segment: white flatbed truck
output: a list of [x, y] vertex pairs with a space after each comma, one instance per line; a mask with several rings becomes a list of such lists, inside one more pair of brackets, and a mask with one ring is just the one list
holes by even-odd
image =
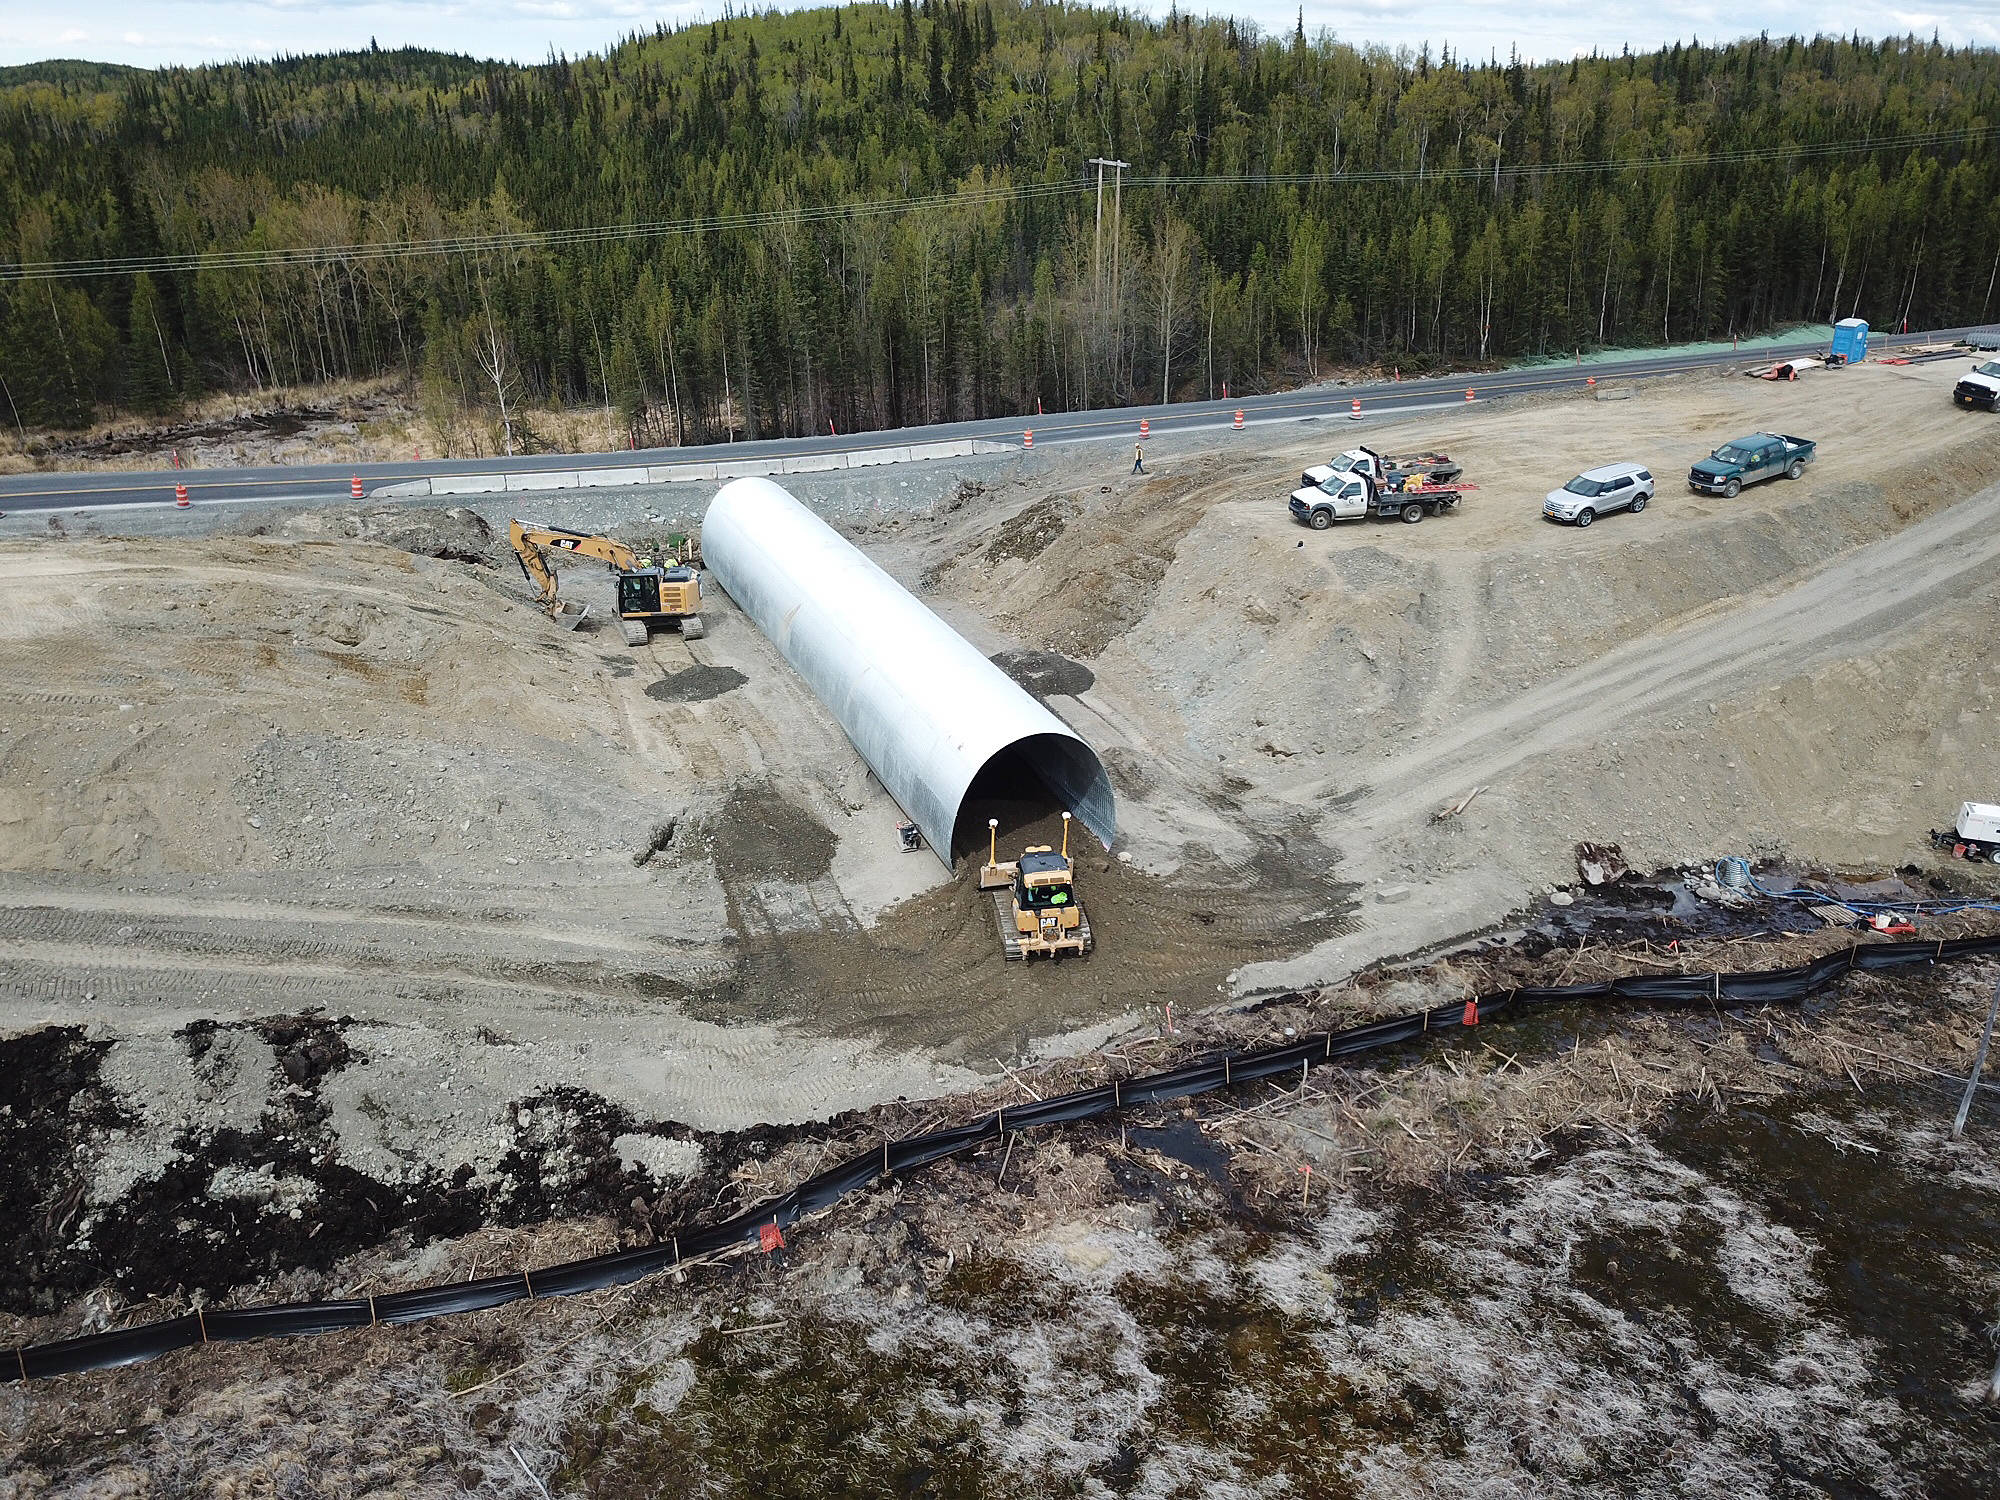
[[1399, 518], [1410, 525], [1456, 506], [1462, 494], [1477, 487], [1461, 480], [1462, 468], [1443, 454], [1384, 455], [1364, 447], [1346, 451], [1327, 465], [1317, 465], [1301, 473], [1302, 486], [1291, 494], [1288, 505], [1296, 521], [1322, 531], [1338, 520]]

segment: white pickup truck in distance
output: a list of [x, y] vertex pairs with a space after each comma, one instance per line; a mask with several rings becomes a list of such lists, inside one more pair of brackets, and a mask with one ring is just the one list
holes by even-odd
[[1463, 469], [1439, 454], [1388, 456], [1361, 447], [1338, 456], [1330, 465], [1316, 466], [1302, 473], [1302, 486], [1291, 494], [1288, 504], [1294, 518], [1316, 530], [1325, 530], [1338, 520], [1398, 517], [1411, 524], [1454, 507], [1463, 493], [1475, 487], [1456, 480]]

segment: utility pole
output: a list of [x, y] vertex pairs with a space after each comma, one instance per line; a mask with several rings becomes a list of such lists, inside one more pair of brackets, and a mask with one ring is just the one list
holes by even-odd
[[[1104, 300], [1104, 282], [1101, 264], [1103, 229], [1103, 210], [1102, 193], [1104, 168], [1109, 167], [1114, 170], [1113, 240], [1113, 266], [1111, 276], [1111, 299], [1114, 310], [1118, 307], [1121, 283], [1120, 262], [1122, 215], [1122, 171], [1130, 168], [1130, 163], [1116, 159], [1094, 158], [1088, 163], [1097, 168], [1097, 223], [1093, 257], [1094, 298], [1101, 318]], [[1117, 350], [1114, 342], [1112, 373], [1115, 380], [1117, 360]]]
[[1096, 216], [1093, 246], [1093, 305], [1101, 304], [1102, 282], [1101, 258], [1103, 226], [1103, 207], [1102, 196], [1104, 167], [1110, 164], [1106, 159], [1092, 158], [1088, 164], [1096, 167]]
[[1122, 171], [1130, 164], [1120, 161], [1114, 163], [1114, 175], [1112, 301], [1114, 336], [1114, 377], [1118, 358], [1122, 353]]

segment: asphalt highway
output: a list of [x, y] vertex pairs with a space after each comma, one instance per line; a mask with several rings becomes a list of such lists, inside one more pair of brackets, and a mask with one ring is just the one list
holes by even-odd
[[[1476, 375], [1308, 389], [1219, 400], [1058, 413], [829, 436], [823, 435], [674, 449], [368, 464], [222, 469], [50, 472], [0, 476], [0, 513], [172, 504], [175, 483], [185, 483], [195, 503], [331, 503], [351, 500], [352, 481], [359, 476], [364, 490], [434, 476], [607, 468], [862, 450], [913, 443], [975, 438], [1020, 443], [1030, 427], [1036, 450], [1082, 442], [1135, 441], [1144, 420], [1155, 437], [1231, 428], [1239, 410], [1246, 425], [1349, 416], [1358, 398], [1367, 417], [1475, 401], [1583, 387], [1590, 380], [1647, 378], [1731, 365], [1751, 366], [1824, 350], [1824, 339], [1750, 351], [1650, 356], [1584, 365], [1543, 365]], [[1871, 334], [1871, 358], [1897, 345], [1949, 341], [2000, 330], [1994, 326], [1897, 335]]]

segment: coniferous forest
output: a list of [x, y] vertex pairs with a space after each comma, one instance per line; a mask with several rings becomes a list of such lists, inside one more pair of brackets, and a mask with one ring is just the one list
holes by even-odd
[[[1943, 327], [2000, 317], [2000, 55], [1915, 40], [1757, 40], [1548, 64], [1376, 50], [1229, 23], [1004, 0], [904, 1], [727, 18], [631, 38], [602, 56], [522, 67], [405, 49], [152, 72], [69, 62], [0, 70], [0, 370], [15, 423], [73, 427], [114, 406], [164, 414], [198, 390], [286, 388], [339, 377], [403, 374], [443, 425], [463, 411], [503, 426], [524, 402], [614, 407], [639, 444], [807, 433], [1260, 390], [1360, 364], [1419, 371], [1483, 359], [1714, 337], [1859, 314], [1879, 326]], [[1106, 178], [1101, 221], [1093, 157], [1131, 164]]]

